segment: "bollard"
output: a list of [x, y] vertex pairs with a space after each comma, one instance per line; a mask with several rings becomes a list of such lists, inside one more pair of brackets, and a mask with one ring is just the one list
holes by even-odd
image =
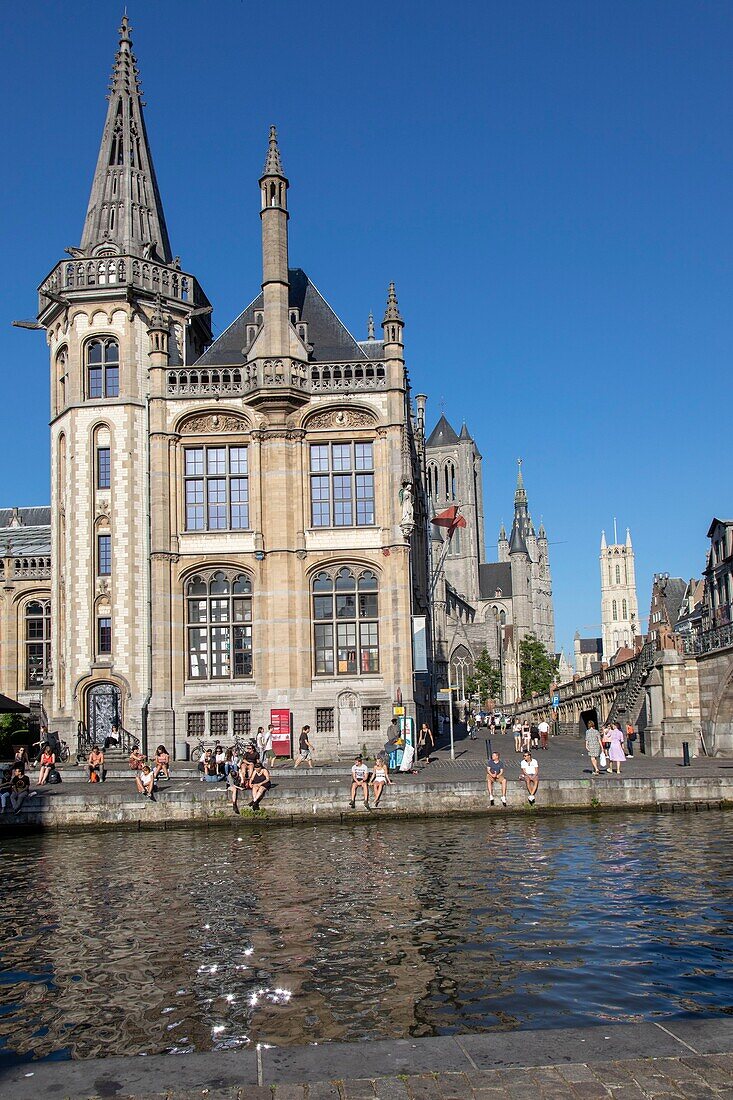
[[683, 767], [689, 767], [690, 765], [689, 742], [682, 742], [683, 758]]

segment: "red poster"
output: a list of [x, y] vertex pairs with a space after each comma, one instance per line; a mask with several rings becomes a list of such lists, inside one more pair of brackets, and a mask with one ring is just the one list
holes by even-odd
[[273, 709], [271, 712], [270, 721], [273, 727], [272, 743], [275, 756], [292, 757], [292, 714], [290, 710], [284, 709]]

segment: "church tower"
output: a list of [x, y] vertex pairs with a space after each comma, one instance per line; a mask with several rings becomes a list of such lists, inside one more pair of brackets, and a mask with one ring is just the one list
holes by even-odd
[[441, 415], [426, 444], [426, 467], [427, 489], [433, 514], [456, 504], [466, 521], [466, 527], [457, 529], [453, 534], [445, 564], [445, 576], [455, 590], [472, 604], [480, 598], [478, 565], [485, 560], [485, 545], [482, 479], [482, 457], [464, 421], [460, 434], [456, 434], [445, 416]]
[[46, 330], [51, 362], [52, 542], [52, 620], [54, 661], [52, 695], [47, 704], [51, 720], [67, 737], [75, 733], [78, 719], [94, 734], [117, 722], [139, 737], [144, 733], [153, 688], [152, 657], [155, 635], [170, 629], [151, 612], [152, 569], [175, 552], [170, 540], [166, 466], [169, 449], [160, 411], [166, 388], [166, 367], [195, 359], [210, 341], [209, 304], [193, 276], [183, 272], [171, 248], [142, 111], [141, 90], [127, 17], [123, 17], [111, 79], [108, 108], [80, 244], [70, 248], [39, 288], [39, 321]]
[[605, 532], [602, 532], [600, 552], [602, 633], [603, 645], [603, 660], [607, 662], [611, 660], [620, 647], [633, 648], [635, 638], [640, 632], [640, 628], [635, 578], [635, 566], [634, 553], [630, 533], [627, 528], [625, 543], [607, 544]]

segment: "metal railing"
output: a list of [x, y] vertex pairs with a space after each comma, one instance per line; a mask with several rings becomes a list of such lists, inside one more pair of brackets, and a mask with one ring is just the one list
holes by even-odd
[[656, 651], [656, 643], [654, 639], [644, 643], [641, 650], [636, 658], [635, 663], [627, 684], [618, 692], [609, 712], [608, 721], [615, 721], [624, 715], [627, 719], [632, 718], [632, 709], [639, 698], [644, 680], [653, 665]]
[[728, 648], [733, 647], [733, 624], [729, 623], [724, 625], [714, 627], [710, 629], [691, 634], [683, 637], [683, 651], [685, 655], [696, 656]]

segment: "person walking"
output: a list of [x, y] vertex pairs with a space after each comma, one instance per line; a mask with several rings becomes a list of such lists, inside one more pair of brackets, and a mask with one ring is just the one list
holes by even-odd
[[418, 736], [418, 759], [421, 754], [426, 755], [425, 763], [431, 763], [431, 755], [434, 748], [434, 738], [431, 730], [427, 723], [423, 721]]
[[504, 772], [504, 767], [498, 752], [493, 751], [491, 755], [491, 759], [487, 765], [487, 789], [489, 796], [489, 802], [490, 806], [494, 806], [494, 796], [493, 791], [494, 783], [499, 782], [501, 789], [501, 802], [505, 808], [507, 804], [506, 798], [507, 782]]
[[540, 741], [542, 750], [548, 750], [550, 729], [548, 721], [543, 718], [538, 727], [540, 737]]
[[298, 768], [302, 762], [307, 763], [309, 768], [313, 769], [313, 763], [314, 745], [309, 741], [310, 725], [304, 725], [299, 736], [298, 750], [299, 754], [298, 759], [295, 763], [295, 768]]
[[521, 764], [522, 778], [528, 791], [528, 802], [534, 805], [536, 793], [539, 785], [539, 765], [537, 760], [532, 757], [531, 751], [527, 750], [523, 754], [523, 758]]
[[522, 752], [528, 752], [531, 748], [531, 726], [528, 720], [526, 720], [522, 723], [521, 732], [521, 746]]
[[609, 770], [613, 770], [611, 766], [615, 764], [615, 773], [620, 776], [621, 770], [621, 765], [626, 759], [623, 748], [624, 735], [617, 723], [614, 723], [608, 733], [609, 743], [609, 757], [610, 765]]
[[261, 726], [258, 728], [256, 740], [258, 752], [260, 759], [266, 766], [273, 767], [275, 758], [273, 748], [273, 727], [270, 723], [266, 730]]
[[591, 719], [588, 723], [586, 731], [585, 747], [591, 763], [593, 774], [600, 775], [599, 760], [602, 748], [600, 735], [594, 723]]

